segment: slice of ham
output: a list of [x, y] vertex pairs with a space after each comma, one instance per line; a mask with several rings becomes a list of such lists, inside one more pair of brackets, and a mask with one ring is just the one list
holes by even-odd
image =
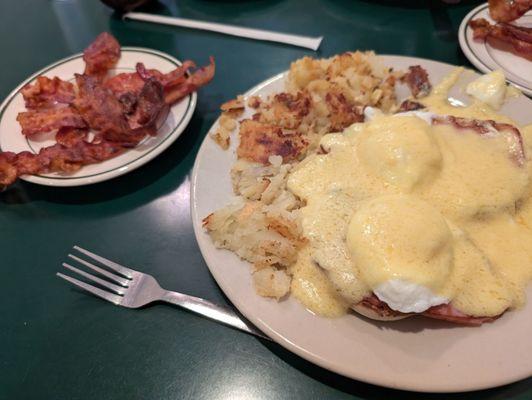
[[401, 312], [391, 309], [386, 303], [382, 301], [373, 293], [370, 295], [365, 297], [359, 304], [371, 310], [381, 317], [395, 317], [404, 315], [408, 315]]
[[461, 324], [476, 326], [480, 325], [486, 322], [491, 322], [497, 319], [501, 315], [494, 317], [473, 317], [463, 313], [455, 308], [452, 304], [444, 304], [432, 307], [423, 313], [424, 316], [436, 319], [438, 319]]
[[465, 129], [472, 130], [480, 135], [488, 137], [502, 134], [506, 134], [508, 138], [509, 150], [510, 158], [520, 167], [524, 166], [526, 159], [523, 140], [521, 133], [515, 126], [509, 124], [496, 122], [492, 120], [480, 120], [463, 118], [451, 116], [437, 116], [432, 118], [432, 124], [448, 124], [452, 125], [458, 129]]
[[[420, 315], [431, 318], [443, 320], [459, 324], [474, 326], [478, 326], [486, 322], [492, 322], [501, 316], [489, 317], [475, 317], [467, 315], [456, 309], [451, 303], [431, 307]], [[364, 298], [359, 304], [370, 309], [382, 317], [395, 317], [403, 315], [415, 315], [413, 314], [406, 314], [393, 310], [384, 302], [379, 299], [374, 293]]]

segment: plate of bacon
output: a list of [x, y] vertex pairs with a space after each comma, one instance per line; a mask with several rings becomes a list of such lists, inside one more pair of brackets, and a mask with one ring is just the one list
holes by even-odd
[[210, 81], [214, 77], [215, 66], [212, 57], [209, 65], [199, 68], [190, 60], [181, 62], [167, 54], [155, 50], [133, 47], [122, 47], [113, 36], [103, 32], [83, 52], [61, 60], [42, 69], [21, 83], [0, 105], [0, 187], [6, 187], [18, 179], [49, 186], [78, 186], [96, 183], [120, 176], [147, 163], [171, 145], [185, 129], [196, 107], [196, 90]]
[[491, 0], [487, 3], [480, 5], [469, 13], [462, 22], [459, 31], [459, 39], [460, 45], [467, 58], [481, 71], [486, 72], [497, 70], [502, 70], [508, 81], [528, 95], [532, 96], [532, 10], [532, 0]]

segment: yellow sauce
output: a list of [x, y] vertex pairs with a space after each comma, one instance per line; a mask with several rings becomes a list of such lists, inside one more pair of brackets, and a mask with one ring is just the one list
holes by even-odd
[[297, 262], [291, 268], [292, 279], [291, 284], [291, 294], [310, 310], [319, 315], [331, 317], [340, 316], [344, 314], [348, 308], [348, 304], [336, 291], [333, 285], [323, 270], [315, 264], [311, 257], [309, 248], [304, 248], [299, 253]]
[[[525, 289], [532, 275], [532, 162], [520, 167], [510, 155], [511, 138], [505, 132], [487, 137], [466, 129], [458, 130], [451, 125], [431, 125], [418, 116], [379, 115], [367, 123], [353, 125], [341, 134], [326, 135], [320, 143], [329, 153], [307, 157], [289, 176], [288, 188], [307, 203], [301, 211], [303, 232], [309, 242], [293, 269], [292, 293], [309, 309], [321, 315], [336, 316], [346, 310], [346, 304], [355, 305], [379, 285], [393, 279], [401, 279], [430, 289], [432, 293], [449, 299], [455, 308], [470, 316], [496, 316], [508, 308], [521, 307], [525, 301]], [[447, 93], [462, 71], [458, 68], [422, 101], [431, 113], [517, 124], [507, 117], [497, 114], [490, 106], [477, 101], [466, 107], [452, 107], [447, 100]], [[532, 152], [532, 125], [521, 129], [525, 144], [525, 154]]]

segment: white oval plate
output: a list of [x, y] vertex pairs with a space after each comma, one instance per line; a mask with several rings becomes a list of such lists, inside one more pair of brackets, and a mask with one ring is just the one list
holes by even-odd
[[[489, 15], [488, 3], [479, 6], [472, 10], [462, 21], [458, 32], [460, 46], [462, 50], [471, 63], [475, 65], [481, 71], [487, 73], [499, 69], [503, 71], [508, 81], [520, 89], [527, 95], [532, 96], [532, 61], [492, 47], [486, 43], [473, 40], [473, 31], [468, 25], [472, 19], [483, 18], [494, 24], [494, 22]], [[529, 12], [517, 20], [517, 24], [528, 27], [532, 27], [532, 12]]]
[[[85, 166], [75, 173], [69, 174], [62, 174], [56, 173], [22, 176], [21, 179], [38, 184], [50, 186], [80, 186], [105, 181], [125, 174], [143, 165], [153, 159], [171, 145], [180, 135], [184, 130], [189, 122], [196, 106], [197, 93], [192, 93], [171, 107], [169, 114], [163, 125], [159, 127], [157, 136], [147, 138], [137, 146], [116, 157], [100, 163]], [[54, 135], [39, 135], [38, 140], [27, 139], [21, 132], [20, 126], [16, 119], [18, 113], [26, 110], [20, 89], [35, 80], [37, 76], [44, 75], [50, 77], [56, 76], [64, 80], [73, 81], [75, 73], [82, 73], [85, 66], [81, 53], [58, 61], [46, 67], [32, 75], [13, 90], [0, 106], [0, 150], [5, 151], [11, 151], [15, 152], [28, 151], [36, 153], [43, 147], [55, 144]], [[145, 48], [129, 47], [122, 47], [121, 58], [112, 73], [133, 72], [137, 62], [142, 62], [149, 68], [154, 68], [164, 72], [168, 72], [181, 65], [181, 62], [165, 53]]]
[[[224, 152], [208, 135], [201, 146], [192, 172], [191, 210], [195, 233], [202, 253], [210, 270], [220, 287], [242, 314], [278, 343], [307, 360], [348, 377], [388, 387], [418, 391], [445, 392], [474, 390], [506, 384], [532, 375], [532, 341], [529, 336], [532, 331], [532, 290], [528, 291], [529, 303], [526, 309], [508, 313], [493, 323], [477, 327], [462, 327], [425, 318], [412, 318], [397, 322], [381, 323], [365, 319], [357, 315], [348, 315], [333, 320], [313, 315], [293, 298], [278, 302], [257, 296], [252, 286], [250, 265], [228, 251], [216, 249], [202, 227], [202, 218], [227, 204], [234, 198], [229, 173], [235, 159], [236, 137], [232, 138], [231, 148]], [[427, 69], [433, 82], [437, 82], [452, 70], [453, 66], [428, 60], [396, 56], [382, 56], [385, 64], [401, 70], [418, 63]], [[530, 112], [532, 101], [522, 96], [506, 105], [504, 111], [521, 123], [532, 122]], [[265, 95], [283, 90], [284, 74], [279, 74], [250, 90], [247, 95]], [[477, 74], [469, 73], [469, 81]], [[459, 89], [452, 94], [458, 97]]]

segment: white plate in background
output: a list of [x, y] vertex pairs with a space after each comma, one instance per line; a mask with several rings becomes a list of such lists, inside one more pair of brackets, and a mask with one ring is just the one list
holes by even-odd
[[[494, 21], [490, 18], [488, 4], [485, 3], [472, 10], [463, 20], [460, 26], [458, 35], [461, 49], [469, 60], [474, 65], [483, 72], [488, 73], [495, 70], [502, 70], [508, 81], [520, 89], [527, 95], [532, 96], [532, 62], [522, 57], [517, 56], [510, 52], [504, 51], [494, 48], [484, 41], [475, 41], [473, 38], [473, 29], [468, 25], [471, 20], [479, 18], [483, 18], [494, 24]], [[528, 27], [532, 27], [532, 12], [528, 12], [523, 16], [512, 23]]]

